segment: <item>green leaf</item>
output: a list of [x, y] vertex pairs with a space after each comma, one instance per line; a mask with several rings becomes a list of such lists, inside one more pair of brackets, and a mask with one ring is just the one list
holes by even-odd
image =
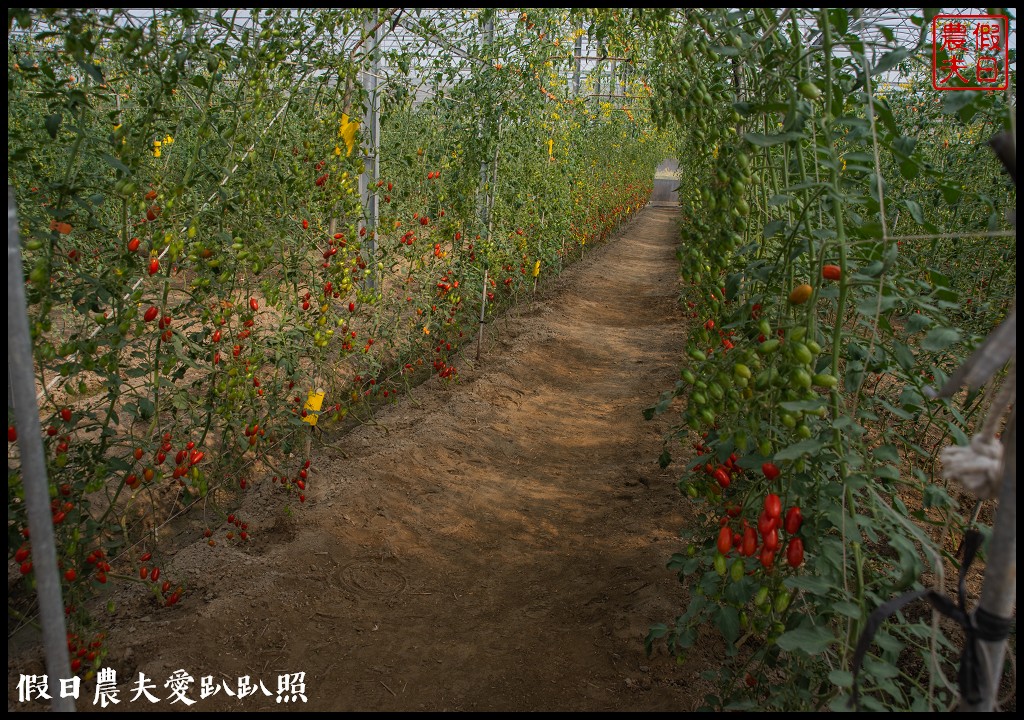
[[877, 63], [871, 69], [871, 75], [876, 75], [889, 70], [905, 60], [909, 55], [909, 50], [905, 48], [898, 48], [881, 57]]
[[796, 443], [776, 453], [774, 457], [775, 461], [796, 460], [805, 454], [815, 454], [824, 447], [824, 443], [816, 439], [812, 438]]
[[875, 468], [875, 472], [876, 476], [884, 480], [897, 481], [900, 479], [900, 474], [898, 468], [888, 465], [882, 465]]
[[917, 163], [911, 160], [903, 160], [899, 165], [901, 174], [905, 179], [912, 180], [919, 176], [921, 168]]
[[62, 122], [62, 114], [58, 112], [47, 116], [44, 119], [44, 127], [52, 139], [56, 139], [56, 137]]
[[780, 407], [791, 412], [801, 412], [814, 411], [827, 406], [827, 402], [823, 397], [818, 399], [799, 401], [787, 401], [780, 403]]
[[799, 140], [803, 138], [803, 134], [795, 131], [791, 131], [773, 135], [752, 132], [748, 133], [744, 133], [744, 139], [755, 146], [762, 147], [770, 147], [788, 142]]
[[838, 601], [832, 604], [832, 609], [837, 613], [856, 620], [862, 618], [862, 609], [858, 604], [850, 601]]
[[925, 329], [931, 325], [932, 321], [928, 316], [920, 314], [914, 314], [909, 318], [906, 328], [906, 332], [909, 336], [915, 334]]
[[782, 219], [776, 219], [764, 226], [763, 237], [766, 239], [770, 239], [782, 230], [786, 225], [786, 221]]
[[736, 299], [743, 279], [743, 273], [733, 273], [726, 278], [725, 289], [725, 299], [728, 301], [732, 301]]
[[889, 462], [896, 463], [901, 462], [897, 448], [892, 445], [888, 444], [877, 447], [872, 453], [875, 459], [881, 462]]
[[718, 611], [716, 619], [716, 624], [725, 639], [732, 645], [739, 638], [740, 630], [739, 616], [736, 608], [729, 606], [724, 606]]
[[117, 158], [107, 153], [100, 153], [100, 157], [109, 165], [116, 170], [120, 171], [126, 175], [124, 176], [130, 176], [133, 174], [130, 168]]
[[937, 508], [958, 507], [958, 503], [951, 497], [945, 489], [931, 483], [924, 485], [922, 502], [925, 508]]
[[833, 669], [828, 676], [829, 680], [836, 686], [842, 688], [850, 688], [853, 684], [853, 675], [850, 671], [838, 669]]
[[948, 328], [940, 327], [930, 330], [921, 344], [922, 349], [929, 352], [939, 352], [946, 349], [961, 339], [961, 335], [960, 331], [954, 328]]
[[77, 63], [93, 80], [97, 85], [103, 85], [105, 81], [100, 68], [95, 62], [88, 62], [83, 59], [78, 59]]
[[794, 652], [798, 651], [813, 655], [824, 652], [835, 640], [834, 635], [825, 627], [801, 627], [782, 634], [777, 640], [777, 644], [783, 651]]
[[889, 663], [866, 656], [863, 665], [864, 671], [877, 679], [891, 679], [899, 676], [899, 670], [894, 666]]
[[904, 371], [908, 372], [913, 369], [916, 362], [915, 356], [909, 347], [897, 341], [893, 341], [892, 346], [894, 356], [897, 362]]
[[964, 91], [946, 92], [942, 110], [943, 114], [953, 114], [958, 113], [983, 95], [980, 91], [966, 90]]
[[923, 211], [920, 204], [912, 200], [903, 200], [902, 202], [903, 206], [907, 209], [914, 221], [919, 225], [923, 225], [925, 221], [924, 218]]
[[864, 363], [857, 361], [851, 361], [847, 363], [847, 370], [844, 379], [844, 387], [847, 392], [856, 392], [863, 380], [864, 374]]
[[826, 596], [832, 591], [832, 584], [823, 577], [803, 575], [805, 576], [796, 576], [787, 578], [784, 582], [785, 586], [792, 590], [802, 590], [817, 596]]
[[670, 454], [666, 448], [661, 454], [658, 459], [660, 467], [663, 469], [667, 467], [672, 462], [672, 458]]

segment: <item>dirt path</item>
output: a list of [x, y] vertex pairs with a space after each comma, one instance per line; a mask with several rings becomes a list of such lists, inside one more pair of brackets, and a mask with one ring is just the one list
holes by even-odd
[[[308, 710], [689, 710], [694, 705], [694, 681], [664, 656], [646, 659], [642, 641], [649, 625], [678, 615], [683, 591], [664, 563], [680, 544], [675, 532], [686, 522], [672, 475], [656, 465], [666, 421], [645, 422], [640, 411], [673, 381], [684, 344], [684, 321], [676, 303], [675, 211], [649, 206], [617, 239], [595, 251], [556, 281], [557, 288], [494, 324], [480, 368], [460, 367], [460, 383], [445, 385], [435, 377], [352, 433], [327, 439], [345, 451], [317, 451], [306, 504], [287, 518], [262, 490], [254, 491], [243, 510], [254, 538], [245, 548], [196, 544], [179, 551], [173, 563], [190, 583], [183, 607], [140, 618], [128, 611], [112, 632], [110, 663], [124, 683], [142, 671], [160, 685], [177, 668], [236, 682], [240, 675], [259, 677], [274, 694], [279, 673], [305, 672]], [[220, 694], [197, 703], [195, 710], [280, 708], [262, 694], [241, 701]]]

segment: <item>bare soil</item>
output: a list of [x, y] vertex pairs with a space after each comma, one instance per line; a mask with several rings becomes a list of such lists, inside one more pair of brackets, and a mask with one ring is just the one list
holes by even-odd
[[[378, 412], [373, 423], [326, 435], [322, 447], [315, 444], [306, 502], [285, 513], [267, 478], [258, 482], [241, 507], [252, 537], [246, 544], [205, 544], [196, 526], [193, 542], [176, 553], [168, 570], [187, 584], [179, 606], [163, 609], [130, 590], [121, 598], [108, 635], [109, 666], [117, 670], [124, 701], [140, 671], [154, 681], [166, 699], [165, 680], [180, 667], [197, 680], [206, 674], [235, 686], [242, 675], [261, 680], [276, 697], [278, 674], [305, 672], [307, 703], [287, 707], [315, 710], [689, 710], [699, 703], [695, 669], [677, 664], [662, 651], [648, 659], [642, 641], [650, 625], [682, 613], [684, 590], [664, 563], [681, 545], [676, 532], [688, 519], [672, 473], [657, 466], [668, 417], [645, 422], [641, 414], [675, 378], [688, 326], [678, 306], [676, 209], [650, 206], [612, 241], [588, 254], [532, 300], [489, 326], [480, 363], [465, 358], [456, 384], [433, 378]], [[261, 693], [241, 700], [219, 693], [192, 706], [205, 712], [285, 708]], [[82, 684], [88, 697], [79, 707], [91, 706], [92, 681]], [[117, 708], [132, 711], [149, 703], [138, 701]], [[180, 709], [164, 700], [155, 708]]]

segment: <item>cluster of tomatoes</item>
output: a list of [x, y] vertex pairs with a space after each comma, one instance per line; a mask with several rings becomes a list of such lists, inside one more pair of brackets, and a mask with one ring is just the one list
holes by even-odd
[[[97, 633], [90, 642], [78, 634], [68, 631], [66, 636], [68, 651], [71, 661], [71, 671], [77, 674], [87, 662], [91, 666], [97, 665], [97, 660], [101, 660], [105, 653], [102, 648], [105, 637], [105, 633]], [[69, 614], [73, 608], [69, 606], [66, 610]]]
[[[311, 465], [311, 461], [307, 459], [294, 477], [272, 476], [272, 483], [276, 483], [280, 482], [281, 486], [289, 490], [297, 490], [298, 494], [298, 498], [301, 503], [305, 503], [306, 497], [305, 492], [310, 471]], [[243, 531], [240, 536], [244, 540], [249, 536]], [[228, 519], [229, 523], [233, 521], [234, 516], [229, 515]]]
[[[786, 559], [789, 566], [795, 569], [801, 566], [804, 560], [803, 540], [797, 535], [804, 519], [799, 506], [793, 505], [783, 514], [782, 500], [777, 493], [767, 493], [764, 498], [763, 508], [754, 527], [744, 517], [739, 528], [732, 527], [733, 519], [741, 515], [742, 509], [736, 505], [728, 506], [726, 515], [721, 520], [721, 525], [716, 544], [722, 567], [724, 567], [724, 559], [735, 549], [741, 557], [752, 557], [757, 555], [762, 566], [767, 570], [774, 566], [776, 553], [783, 547], [782, 531], [789, 538], [785, 546]], [[781, 474], [775, 463], [767, 462], [762, 465], [762, 472], [769, 481], [774, 481]]]
[[160, 584], [161, 568], [157, 566], [151, 567], [147, 565], [152, 559], [152, 553], [144, 552], [139, 559], [139, 577], [141, 581], [150, 583], [153, 590], [167, 607], [177, 604], [184, 592], [183, 588], [179, 586], [172, 591], [172, 583], [166, 578]]

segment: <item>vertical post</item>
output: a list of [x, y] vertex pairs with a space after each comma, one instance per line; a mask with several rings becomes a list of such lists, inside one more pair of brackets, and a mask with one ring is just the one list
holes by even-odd
[[476, 356], [476, 360], [479, 362], [481, 354], [482, 345], [483, 329], [485, 318], [487, 298], [488, 269], [485, 267], [482, 286], [481, 309], [479, 322], [478, 341]]
[[372, 34], [366, 41], [367, 50], [364, 56], [360, 81], [367, 94], [367, 102], [363, 117], [364, 136], [366, 140], [363, 158], [364, 168], [359, 180], [359, 187], [364, 216], [362, 226], [366, 231], [363, 243], [367, 258], [366, 262], [369, 270], [365, 275], [367, 288], [373, 289], [377, 286], [376, 251], [376, 228], [378, 223], [379, 211], [375, 186], [379, 173], [379, 144], [380, 124], [379, 99], [377, 90], [380, 62], [378, 49], [379, 33], [378, 25], [379, 10], [375, 8], [364, 24], [364, 33], [368, 36]]
[[573, 81], [574, 97], [578, 97], [580, 93], [581, 79], [582, 53], [583, 39], [581, 34], [575, 39], [574, 54], [574, 68]]
[[[537, 248], [538, 252], [537, 261], [539, 261], [542, 247], [541, 242], [541, 238], [543, 234], [545, 221], [545, 213], [543, 210], [540, 217], [540, 228], [541, 232], [538, 236], [537, 243]], [[533, 290], [536, 294], [539, 282], [539, 275], [534, 277], [534, 286]]]
[[[482, 159], [480, 166], [480, 178], [478, 196], [479, 217], [482, 228], [487, 228], [489, 221], [488, 181], [489, 177], [487, 159]], [[491, 61], [490, 49], [493, 44], [495, 33], [493, 15], [489, 14], [481, 26], [482, 42], [486, 48], [484, 55]], [[478, 133], [481, 144], [485, 138], [485, 130], [483, 118], [478, 123]]]
[[[1003, 451], [1003, 475], [1001, 491], [987, 557], [980, 602], [973, 615], [982, 609], [989, 617], [1009, 619], [1014, 616], [1016, 597], [1016, 412], [1014, 407], [1002, 435]], [[980, 700], [976, 705], [961, 701], [960, 711], [994, 712], [1003, 671], [1007, 639], [997, 640], [977, 640], [980, 681]]]
[[[493, 193], [493, 183], [491, 177], [491, 170], [488, 166], [487, 159], [483, 158], [480, 165], [480, 176], [478, 194], [479, 220], [486, 239], [485, 253], [489, 248], [491, 237], [491, 213]], [[487, 259], [485, 255], [485, 263], [481, 294], [481, 305], [478, 332], [478, 339], [476, 359], [479, 362], [481, 356], [484, 325], [486, 315], [488, 275]], [[484, 54], [488, 62], [492, 62], [491, 50], [495, 37], [493, 13], [487, 13], [481, 25], [482, 43], [486, 48]], [[479, 137], [482, 145], [486, 135], [486, 129], [482, 117], [479, 123]], [[494, 143], [497, 149], [497, 137]]]
[[609, 88], [610, 102], [618, 93], [618, 87], [616, 73], [616, 68], [617, 64], [615, 60], [610, 60], [609, 83]]
[[53, 699], [50, 707], [57, 711], [75, 711], [74, 698], [60, 698], [60, 679], [72, 678], [68, 654], [65, 620], [42, 439], [42, 433], [35, 396], [35, 379], [21, 256], [14, 189], [8, 185], [8, 357], [21, 465], [21, 475], [25, 496], [32, 547], [31, 560], [36, 583], [48, 679], [48, 692]]

